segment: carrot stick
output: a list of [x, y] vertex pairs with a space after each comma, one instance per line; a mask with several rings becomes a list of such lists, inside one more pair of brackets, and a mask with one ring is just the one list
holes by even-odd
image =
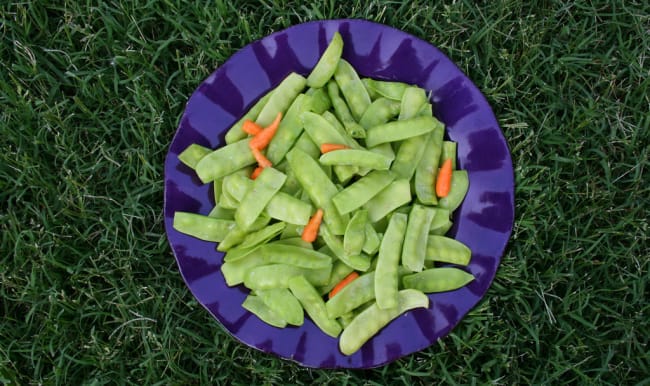
[[443, 164], [439, 170], [436, 181], [436, 186], [435, 186], [437, 197], [446, 197], [449, 193], [451, 187], [452, 171], [452, 160], [449, 158], [443, 162]]
[[345, 145], [340, 144], [326, 143], [322, 143], [320, 149], [322, 154], [337, 150], [348, 149], [349, 147]]
[[305, 226], [301, 236], [302, 240], [310, 243], [315, 241], [317, 237], [320, 225], [322, 221], [323, 215], [323, 210], [319, 208], [316, 212], [310, 219], [307, 225]]
[[271, 161], [266, 158], [261, 152], [259, 149], [255, 148], [251, 148], [253, 154], [258, 163], [259, 166], [263, 168], [266, 167], [271, 167], [272, 165]]
[[250, 135], [256, 135], [260, 133], [263, 130], [261, 126], [251, 120], [245, 120], [243, 123], [241, 130], [245, 132]]
[[329, 298], [330, 299], [336, 295], [337, 293], [347, 285], [359, 277], [359, 274], [355, 271], [353, 271], [338, 283], [330, 292], [328, 296]]
[[258, 166], [252, 173], [250, 177], [251, 179], [255, 180], [257, 178], [264, 168], [260, 166]]
[[268, 145], [275, 134], [276, 133], [282, 118], [282, 113], [278, 112], [277, 116], [272, 123], [257, 134], [251, 140], [248, 147], [255, 148], [259, 150], [264, 149]]

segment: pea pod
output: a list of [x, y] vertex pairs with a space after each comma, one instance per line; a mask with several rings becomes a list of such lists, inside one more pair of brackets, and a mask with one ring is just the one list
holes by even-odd
[[412, 271], [417, 272], [422, 271], [427, 251], [428, 232], [435, 213], [432, 208], [414, 204], [409, 214], [402, 252], [402, 265]]
[[235, 213], [235, 221], [243, 230], [248, 230], [250, 227], [263, 211], [266, 206], [273, 197], [280, 189], [286, 179], [286, 175], [270, 167], [266, 167], [262, 171], [253, 184], [253, 188], [246, 193]]
[[235, 225], [221, 242], [218, 244], [217, 249], [219, 251], [227, 251], [236, 245], [242, 243], [250, 232], [256, 231], [261, 229], [266, 226], [270, 222], [271, 218], [265, 215], [260, 215], [254, 222], [248, 230], [244, 230], [236, 224]]
[[346, 149], [325, 153], [319, 158], [319, 162], [324, 165], [334, 165], [355, 166], [377, 170], [388, 170], [392, 161], [391, 159], [379, 153], [366, 150]]
[[[388, 186], [395, 179], [395, 175], [387, 171], [373, 171], [366, 176], [360, 179], [332, 197], [332, 201], [340, 213], [346, 214], [362, 206], [370, 201]], [[410, 189], [407, 197], [410, 202]]]
[[362, 248], [363, 252], [364, 252], [370, 255], [376, 253], [379, 247], [381, 240], [378, 234], [374, 228], [370, 223], [371, 222], [366, 222], [365, 231], [365, 242]]
[[343, 242], [344, 252], [347, 256], [360, 255], [365, 242], [366, 237], [367, 211], [368, 210], [362, 209], [356, 212], [351, 219], [346, 228]]
[[331, 102], [328, 95], [326, 90], [323, 88], [309, 88], [306, 93], [310, 98], [309, 99], [308, 110], [313, 112], [317, 114], [322, 114], [326, 111], [331, 107]]
[[438, 201], [438, 205], [442, 208], [452, 211], [456, 210], [462, 202], [469, 188], [469, 180], [467, 170], [457, 170], [452, 172], [451, 188], [449, 194]]
[[433, 205], [437, 204], [437, 197], [435, 191], [435, 184], [438, 168], [444, 131], [442, 126], [438, 126], [435, 130], [430, 133], [424, 153], [415, 171], [414, 186], [415, 192], [419, 201], [424, 204]]
[[365, 88], [358, 75], [350, 63], [343, 59], [340, 59], [336, 70], [334, 74], [334, 78], [340, 89], [341, 93], [345, 99], [355, 120], [358, 121], [371, 103], [370, 98]]
[[442, 236], [434, 235], [429, 235], [427, 240], [426, 259], [439, 262], [449, 263], [466, 266], [470, 262], [471, 256], [471, 250], [464, 244], [454, 239]]
[[416, 116], [423, 105], [427, 103], [428, 99], [425, 91], [421, 88], [415, 86], [411, 86], [406, 88], [402, 96], [400, 108], [400, 114], [398, 119], [401, 120], [408, 119]]
[[366, 144], [369, 147], [373, 147], [382, 143], [399, 141], [431, 132], [437, 127], [441, 125], [434, 117], [420, 116], [400, 121], [393, 121], [373, 127], [367, 131]]
[[356, 270], [364, 272], [370, 267], [370, 258], [366, 255], [362, 254], [356, 255], [349, 255], [345, 254], [344, 247], [342, 241], [330, 231], [327, 225], [321, 223], [320, 234], [327, 245], [338, 258], [346, 264]]
[[419, 116], [428, 116], [432, 117], [433, 115], [433, 105], [430, 103], [426, 103], [424, 104], [423, 104], [419, 111], [418, 111], [416, 115]]
[[256, 123], [263, 127], [270, 125], [279, 112], [283, 113], [286, 111], [297, 96], [304, 88], [306, 84], [306, 79], [302, 76], [296, 73], [292, 72], [275, 88], [269, 99], [260, 112], [256, 120]]
[[262, 299], [257, 296], [252, 295], [248, 295], [242, 304], [242, 307], [255, 315], [263, 321], [268, 324], [275, 327], [282, 328], [286, 327], [287, 322], [283, 319], [274, 311], [265, 304]]
[[309, 269], [283, 264], [269, 264], [255, 267], [248, 271], [244, 280], [244, 285], [253, 290], [258, 290], [278, 288], [289, 288], [289, 282], [291, 278], [305, 276], [309, 282], [315, 285], [325, 285], [328, 281], [331, 270], [331, 264], [328, 268], [313, 269]]
[[351, 273], [354, 269], [340, 260], [336, 260], [333, 264], [331, 274], [327, 285], [321, 287], [317, 290], [322, 296], [328, 293], [343, 279]]
[[217, 218], [217, 219], [234, 220], [234, 210], [224, 208], [217, 204], [216, 204], [208, 215], [208, 217]]
[[196, 165], [195, 171], [203, 183], [207, 183], [228, 175], [238, 170], [255, 163], [256, 161], [248, 146], [250, 139], [246, 139], [227, 145], [218, 149], [203, 157]]
[[196, 164], [205, 156], [212, 152], [212, 150], [206, 147], [196, 144], [191, 144], [184, 150], [178, 155], [179, 160], [184, 164], [192, 169], [196, 169]]
[[364, 78], [366, 86], [374, 91], [376, 94], [384, 97], [390, 99], [397, 101], [401, 101], [403, 93], [409, 86], [408, 84], [400, 82], [390, 81], [384, 81], [368, 78]]
[[344, 355], [352, 355], [367, 342], [370, 338], [376, 334], [391, 321], [407, 311], [417, 308], [427, 308], [429, 304], [429, 298], [420, 291], [407, 289], [398, 292], [397, 306], [389, 309], [382, 309], [375, 303], [356, 316], [343, 332], [340, 337], [339, 344], [339, 348]]
[[443, 235], [451, 228], [452, 224], [450, 217], [450, 211], [446, 209], [440, 208], [435, 208], [435, 215], [430, 227], [430, 234], [439, 235]]
[[393, 100], [381, 97], [371, 103], [360, 119], [359, 124], [366, 129], [385, 123], [396, 116], [400, 113], [400, 103]]
[[255, 121], [259, 114], [266, 104], [270, 98], [272, 94], [273, 90], [267, 93], [261, 98], [247, 111], [245, 115], [236, 122], [228, 131], [225, 136], [225, 140], [226, 144], [229, 144], [237, 142], [247, 137], [248, 134], [241, 130], [243, 125], [244, 121], [248, 120]]
[[291, 237], [289, 238], [281, 239], [276, 241], [275, 244], [280, 244], [298, 247], [306, 249], [313, 250], [313, 246], [312, 243], [307, 242], [303, 240], [299, 237]]
[[173, 228], [178, 231], [206, 241], [219, 242], [223, 240], [231, 229], [236, 225], [234, 221], [219, 219], [193, 213], [178, 211], [174, 213]]
[[404, 276], [402, 280], [404, 287], [419, 290], [427, 293], [438, 292], [444, 292], [459, 289], [474, 280], [474, 276], [460, 269], [451, 267], [443, 267], [441, 268], [433, 268], [409, 275]]
[[336, 82], [332, 80], [327, 85], [329, 96], [336, 115], [343, 125], [348, 134], [354, 138], [365, 138], [366, 134], [365, 130], [358, 124], [349, 109], [346, 103], [340, 95], [340, 89]]
[[333, 337], [337, 337], [341, 331], [341, 326], [335, 320], [328, 317], [324, 302], [312, 284], [304, 276], [297, 276], [289, 279], [289, 287], [294, 296], [298, 299], [307, 313], [315, 324], [326, 334]]
[[330, 318], [336, 318], [345, 314], [353, 310], [367, 302], [375, 299], [375, 291], [374, 287], [375, 277], [375, 271], [362, 275], [344, 287], [332, 298], [328, 300], [325, 304], [328, 314]]
[[284, 288], [275, 288], [277, 289], [260, 290], [256, 291], [257, 296], [273, 311], [281, 318], [291, 325], [299, 326], [303, 324], [304, 320], [304, 314], [301, 305], [288, 289]]
[[405, 140], [401, 143], [391, 167], [391, 171], [395, 173], [401, 178], [409, 180], [412, 178], [427, 146], [429, 135], [429, 133], [409, 138]]
[[278, 222], [273, 224], [254, 232], [250, 233], [245, 237], [240, 245], [241, 248], [249, 248], [257, 246], [265, 243], [269, 241], [280, 234], [284, 229], [286, 225], [284, 222]]
[[326, 49], [323, 53], [307, 79], [307, 85], [310, 87], [323, 87], [333, 75], [337, 68], [339, 60], [340, 60], [343, 48], [343, 39], [338, 31], [333, 35], [331, 40]]
[[375, 294], [378, 307], [382, 309], [395, 308], [398, 304], [398, 270], [407, 223], [407, 215], [399, 213], [394, 213], [389, 222], [388, 227], [380, 245], [375, 276]]
[[364, 206], [368, 211], [369, 220], [374, 223], [377, 222], [385, 217], [394, 210], [410, 202], [411, 201], [410, 184], [408, 180], [404, 179], [395, 180], [364, 204]]
[[330, 256], [310, 249], [278, 243], [270, 243], [262, 245], [258, 252], [262, 256], [270, 262], [287, 264], [303, 268], [315, 269], [326, 268], [332, 265], [332, 260]]
[[457, 142], [447, 141], [443, 141], [442, 146], [442, 151], [440, 159], [440, 164], [447, 159], [452, 159], [452, 169], [456, 171], [456, 162], [457, 146]]
[[282, 119], [276, 132], [268, 146], [266, 156], [273, 165], [280, 163], [303, 131], [303, 125], [300, 117], [303, 112], [307, 110], [311, 98], [303, 94], [299, 94], [288, 109], [286, 114]]

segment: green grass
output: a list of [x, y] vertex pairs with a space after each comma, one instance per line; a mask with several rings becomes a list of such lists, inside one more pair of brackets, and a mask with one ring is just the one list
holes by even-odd
[[[650, 7], [645, 1], [539, 2], [495, 1], [478, 7], [465, 0], [433, 5], [428, 1], [327, 1], [320, 7], [294, 1], [217, 1], [208, 6], [175, 1], [45, 1], [4, 3], [0, 7], [0, 246], [0, 383], [9, 384], [300, 384], [612, 384], [650, 384], [649, 278], [650, 138]], [[345, 17], [366, 18], [397, 27], [431, 42], [448, 54], [485, 93], [501, 124], [512, 153], [516, 178], [516, 219], [513, 235], [494, 283], [484, 300], [439, 344], [383, 367], [362, 371], [309, 370], [242, 345], [228, 335], [191, 296], [178, 271], [162, 226], [163, 160], [189, 94], [216, 67], [249, 42], [286, 27], [308, 20]]]

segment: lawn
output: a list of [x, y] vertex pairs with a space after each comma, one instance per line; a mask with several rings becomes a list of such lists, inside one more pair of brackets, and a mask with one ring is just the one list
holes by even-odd
[[[466, 2], [328, 0], [318, 6], [296, 1], [225, 1], [205, 2], [159, 1], [43, 1], [5, 2], [0, 7], [0, 300], [0, 383], [7, 384], [308, 384], [609, 384], [650, 385], [649, 217], [650, 201], [650, 6], [645, 1], [495, 1], [479, 6]], [[187, 99], [200, 82], [241, 47], [272, 32], [309, 20], [351, 17], [369, 19], [404, 30], [438, 46], [477, 84], [493, 107], [509, 145], [516, 173], [515, 227], [493, 285], [481, 303], [450, 334], [435, 345], [380, 368], [359, 371], [307, 369], [247, 347], [235, 340], [196, 302], [182, 280], [163, 229], [163, 161]]]

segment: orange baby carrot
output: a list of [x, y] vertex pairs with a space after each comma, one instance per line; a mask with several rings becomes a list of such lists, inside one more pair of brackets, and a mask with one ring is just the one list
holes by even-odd
[[324, 154], [333, 151], [337, 150], [348, 149], [349, 147], [345, 145], [340, 144], [326, 143], [322, 143], [320, 147], [321, 153]]
[[245, 120], [242, 126], [242, 131], [243, 131], [250, 135], [256, 135], [260, 133], [263, 130], [261, 126], [251, 120]]
[[438, 172], [435, 189], [438, 197], [446, 197], [449, 193], [451, 187], [452, 171], [452, 160], [449, 158], [443, 162], [443, 164]]
[[255, 148], [259, 150], [264, 149], [268, 145], [275, 134], [276, 133], [282, 118], [282, 112], [278, 112], [277, 116], [272, 123], [257, 134], [251, 140], [248, 147]]
[[329, 298], [330, 299], [336, 295], [343, 288], [354, 280], [359, 277], [359, 274], [355, 271], [354, 271], [348, 275], [337, 284], [330, 292], [328, 296]]
[[316, 212], [310, 219], [307, 225], [305, 226], [301, 236], [302, 240], [310, 243], [315, 241], [317, 237], [320, 225], [322, 221], [323, 215], [323, 210], [319, 208]]
[[255, 180], [259, 175], [262, 172], [263, 168], [264, 167], [258, 166], [252, 173], [250, 177], [251, 179]]
[[263, 168], [272, 166], [272, 165], [271, 161], [266, 158], [261, 152], [259, 149], [255, 148], [251, 148], [253, 154], [258, 163], [259, 166]]

